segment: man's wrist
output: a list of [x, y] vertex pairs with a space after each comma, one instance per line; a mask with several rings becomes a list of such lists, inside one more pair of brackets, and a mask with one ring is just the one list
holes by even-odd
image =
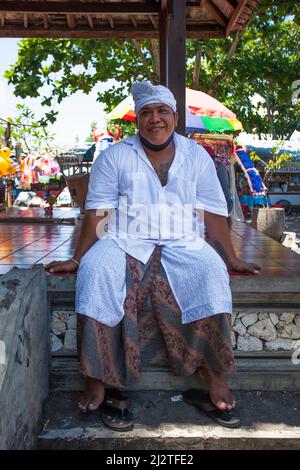
[[71, 258], [71, 262], [72, 261], [79, 267], [80, 266], [79, 261], [78, 262], [75, 258]]

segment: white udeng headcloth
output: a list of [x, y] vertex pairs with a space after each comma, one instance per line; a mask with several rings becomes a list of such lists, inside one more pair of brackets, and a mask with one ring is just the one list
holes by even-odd
[[135, 112], [137, 117], [142, 107], [149, 104], [160, 103], [166, 104], [172, 108], [175, 113], [176, 111], [176, 101], [172, 92], [167, 88], [161, 85], [154, 86], [148, 81], [144, 82], [137, 82], [133, 83], [131, 90], [132, 95], [135, 105]]

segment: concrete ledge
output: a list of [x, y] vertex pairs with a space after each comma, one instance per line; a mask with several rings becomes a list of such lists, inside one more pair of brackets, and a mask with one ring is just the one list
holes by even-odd
[[[290, 357], [273, 357], [254, 358], [236, 358], [237, 372], [227, 377], [229, 385], [232, 390], [243, 390], [247, 391], [255, 390], [278, 391], [296, 391], [300, 390], [300, 365], [293, 365]], [[145, 366], [141, 381], [128, 388], [132, 391], [155, 391], [184, 390], [188, 388], [197, 388], [206, 389], [206, 387], [198, 375], [183, 377], [175, 376], [168, 368]], [[81, 391], [84, 389], [84, 379], [79, 370], [79, 364], [74, 357], [62, 357], [53, 358], [51, 376], [51, 390], [64, 392]]]
[[[230, 282], [233, 298], [233, 304], [235, 309], [243, 308], [253, 312], [272, 309], [272, 311], [291, 309], [300, 312], [300, 281], [299, 277], [273, 277], [251, 276], [240, 276], [236, 275], [231, 277]], [[50, 300], [54, 302], [69, 302], [74, 300], [76, 280], [76, 275], [68, 275], [60, 276], [47, 274], [47, 280], [48, 292]]]
[[198, 409], [184, 403], [181, 394], [177, 392], [141, 392], [131, 394], [133, 401], [133, 411], [135, 418], [135, 427], [133, 431], [124, 433], [111, 431], [103, 426], [98, 411], [92, 413], [84, 414], [78, 410], [77, 405], [79, 394], [73, 393], [62, 394], [57, 393], [49, 400], [43, 428], [39, 436], [38, 449], [75, 449], [138, 450], [143, 449], [194, 450], [283, 449], [300, 449], [300, 442], [299, 393], [278, 393], [244, 392], [236, 393], [237, 402], [239, 406], [242, 425], [240, 429], [230, 430], [215, 424], [206, 416], [202, 416]]
[[49, 327], [46, 278], [42, 266], [37, 266], [31, 269], [22, 269], [14, 268], [0, 279], [0, 337], [2, 348], [0, 371], [0, 449], [29, 449], [35, 444], [37, 425], [42, 413], [42, 406], [49, 393]]

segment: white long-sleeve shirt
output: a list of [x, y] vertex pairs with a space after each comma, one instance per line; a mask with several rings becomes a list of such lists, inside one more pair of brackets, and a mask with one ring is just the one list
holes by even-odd
[[193, 250], [200, 248], [203, 243], [203, 222], [196, 213], [196, 209], [201, 209], [224, 216], [228, 215], [226, 202], [218, 179], [213, 161], [205, 150], [194, 141], [174, 133], [175, 155], [169, 171], [167, 184], [162, 186], [158, 176], [146, 155], [140, 142], [138, 135], [126, 139], [102, 152], [100, 156], [96, 158], [91, 171], [89, 187], [86, 203], [86, 209], [116, 209], [110, 219], [104, 237], [114, 239], [125, 252], [146, 264], [155, 246], [155, 245], [184, 246], [188, 249]]
[[126, 294], [126, 252], [144, 263], [148, 261], [156, 245], [162, 245], [161, 262], [177, 302], [182, 312], [182, 323], [188, 323], [214, 314], [232, 312], [232, 302], [226, 265], [217, 253], [202, 237], [203, 221], [198, 218], [195, 209], [200, 208], [227, 217], [227, 205], [217, 177], [213, 161], [204, 149], [193, 141], [175, 134], [175, 156], [169, 171], [167, 185], [163, 187], [156, 173], [142, 147], [138, 136], [131, 137], [109, 148], [96, 159], [92, 168], [86, 204], [86, 209], [115, 209], [115, 216], [109, 219], [106, 234], [92, 246], [81, 259], [77, 278], [76, 299], [76, 311], [111, 327], [117, 325], [125, 315], [123, 306]]

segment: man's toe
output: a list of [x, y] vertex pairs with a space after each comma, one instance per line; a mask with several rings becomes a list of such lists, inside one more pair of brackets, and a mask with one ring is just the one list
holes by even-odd
[[87, 410], [87, 404], [83, 402], [79, 402], [78, 405], [81, 411], [86, 412]]
[[227, 404], [223, 401], [219, 401], [216, 403], [216, 407], [220, 409], [221, 410], [226, 410], [227, 408]]
[[89, 404], [88, 407], [89, 410], [94, 411], [98, 406], [98, 405], [92, 402], [92, 403]]

